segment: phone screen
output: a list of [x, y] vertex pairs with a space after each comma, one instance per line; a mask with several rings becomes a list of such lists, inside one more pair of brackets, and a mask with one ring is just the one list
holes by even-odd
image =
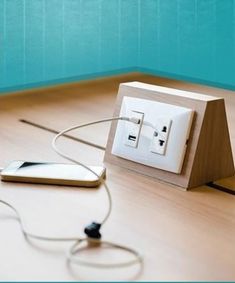
[[[20, 177], [37, 178], [42, 178], [68, 180], [75, 180], [94, 181], [98, 179], [94, 174], [83, 167], [79, 165], [68, 164], [58, 163], [39, 163], [27, 162], [15, 161], [6, 168], [2, 174], [7, 175], [12, 175]], [[96, 172], [98, 176], [102, 176], [104, 172], [104, 168], [101, 166], [89, 166], [92, 170]]]

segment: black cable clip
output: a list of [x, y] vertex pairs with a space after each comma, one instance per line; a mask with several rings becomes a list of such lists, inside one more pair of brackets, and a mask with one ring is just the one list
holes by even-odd
[[99, 231], [101, 227], [101, 224], [100, 223], [92, 222], [91, 224], [85, 227], [84, 232], [89, 238], [100, 239], [101, 237], [100, 231]]

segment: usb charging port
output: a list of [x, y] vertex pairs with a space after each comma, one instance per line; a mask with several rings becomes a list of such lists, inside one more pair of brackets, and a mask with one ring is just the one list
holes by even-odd
[[136, 136], [133, 135], [129, 135], [128, 138], [128, 140], [132, 141], [136, 141]]
[[124, 141], [126, 146], [129, 146], [137, 149], [140, 136], [140, 134], [144, 117], [144, 113], [132, 110], [128, 115], [129, 118], [130, 116], [130, 120], [129, 121], [125, 123], [125, 135], [123, 138]]

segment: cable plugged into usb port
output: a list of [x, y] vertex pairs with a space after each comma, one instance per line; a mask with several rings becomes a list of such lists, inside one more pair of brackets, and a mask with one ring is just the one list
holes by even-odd
[[136, 148], [138, 147], [138, 144], [141, 130], [144, 118], [144, 113], [136, 111], [131, 111], [130, 120], [130, 122], [126, 123], [126, 130], [125, 141], [125, 145]]

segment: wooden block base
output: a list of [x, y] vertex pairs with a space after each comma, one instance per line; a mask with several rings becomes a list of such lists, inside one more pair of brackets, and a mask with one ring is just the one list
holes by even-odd
[[123, 97], [127, 96], [147, 99], [170, 104], [189, 108], [194, 110], [195, 114], [187, 149], [182, 170], [180, 174], [173, 173], [151, 167], [118, 157], [111, 154], [117, 124], [116, 120], [112, 123], [109, 135], [104, 161], [110, 163], [153, 177], [186, 189], [202, 185], [216, 180], [234, 175], [234, 166], [230, 141], [226, 115], [224, 100], [225, 99], [206, 95], [150, 85], [136, 82], [131, 83], [124, 83], [120, 85], [115, 107], [114, 116], [119, 115]]

